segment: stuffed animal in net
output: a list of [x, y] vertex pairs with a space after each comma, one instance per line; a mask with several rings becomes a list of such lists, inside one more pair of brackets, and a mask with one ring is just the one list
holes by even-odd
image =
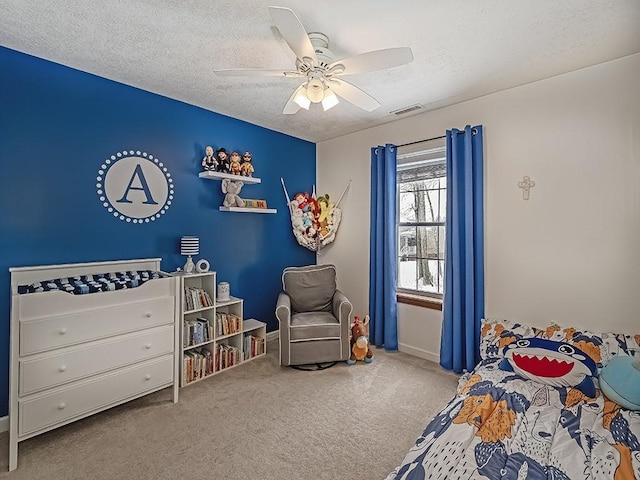
[[354, 365], [359, 359], [367, 363], [371, 363], [373, 359], [373, 353], [369, 346], [369, 331], [368, 327], [370, 318], [366, 315], [363, 323], [358, 316], [354, 316], [354, 321], [351, 325], [351, 355], [347, 362], [348, 365]]

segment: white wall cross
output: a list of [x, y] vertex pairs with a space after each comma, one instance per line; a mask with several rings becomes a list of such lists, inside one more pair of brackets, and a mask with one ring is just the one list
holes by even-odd
[[530, 189], [535, 186], [535, 181], [530, 180], [530, 176], [524, 176], [522, 181], [518, 181], [518, 187], [523, 189], [523, 198], [524, 200], [528, 200], [530, 195]]

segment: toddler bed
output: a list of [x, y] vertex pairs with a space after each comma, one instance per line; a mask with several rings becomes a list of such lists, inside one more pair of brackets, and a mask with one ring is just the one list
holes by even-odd
[[[600, 479], [627, 480], [640, 479], [640, 410], [622, 407], [603, 395], [598, 382], [598, 374], [612, 359], [625, 360], [624, 356], [640, 358], [640, 335], [599, 334], [551, 325], [544, 330], [503, 321], [482, 320], [481, 360], [474, 370], [461, 377], [456, 396], [432, 419], [400, 465], [389, 474], [386, 480], [451, 479], [529, 479], [533, 480]], [[547, 356], [545, 350], [554, 351]]]

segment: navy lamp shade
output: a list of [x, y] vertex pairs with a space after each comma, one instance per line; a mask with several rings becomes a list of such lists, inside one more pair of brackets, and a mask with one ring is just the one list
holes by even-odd
[[199, 254], [199, 237], [193, 236], [185, 236], [181, 238], [181, 255], [188, 257], [186, 262], [184, 266], [184, 271], [187, 273], [192, 273], [195, 268], [195, 264], [193, 263], [192, 256]]

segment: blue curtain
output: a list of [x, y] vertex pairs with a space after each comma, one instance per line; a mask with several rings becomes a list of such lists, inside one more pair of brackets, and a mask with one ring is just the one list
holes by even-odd
[[378, 347], [383, 347], [387, 350], [398, 350], [397, 326], [396, 277], [397, 265], [396, 261], [397, 229], [397, 205], [396, 183], [397, 147], [388, 143], [385, 147], [379, 146], [371, 149], [371, 208], [370, 231], [369, 312], [370, 318], [369, 331], [370, 341]]
[[440, 364], [445, 368], [459, 373], [464, 370], [471, 371], [479, 360], [480, 322], [484, 314], [484, 252], [483, 199], [483, 145], [482, 126], [466, 127], [464, 131], [454, 129], [446, 131], [447, 153], [446, 163], [447, 173], [446, 246], [445, 261], [445, 284], [443, 304], [443, 319], [440, 354]]

